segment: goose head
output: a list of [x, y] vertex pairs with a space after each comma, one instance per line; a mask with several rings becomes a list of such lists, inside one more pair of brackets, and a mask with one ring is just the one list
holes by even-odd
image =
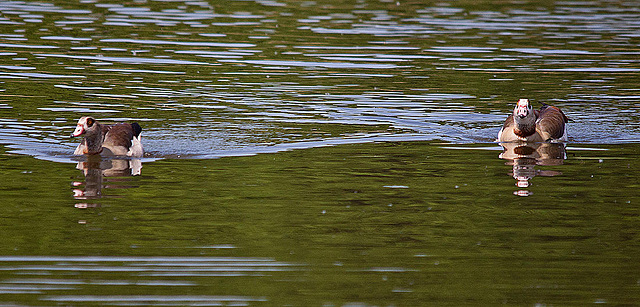
[[526, 126], [533, 125], [536, 119], [535, 117], [535, 113], [528, 99], [520, 99], [517, 103], [515, 109], [514, 107], [513, 116], [516, 124]]
[[95, 134], [99, 130], [97, 126], [98, 126], [96, 121], [94, 118], [90, 117], [82, 117], [78, 120], [76, 128], [72, 134], [71, 137], [76, 137], [84, 135], [90, 135]]

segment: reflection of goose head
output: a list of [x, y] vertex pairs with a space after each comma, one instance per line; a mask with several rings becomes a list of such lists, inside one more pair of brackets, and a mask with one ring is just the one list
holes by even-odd
[[[102, 189], [103, 181], [103, 177], [101, 169], [99, 168], [100, 164], [99, 156], [95, 156], [95, 158], [91, 158], [84, 162], [79, 162], [78, 166], [82, 165], [83, 173], [85, 177], [85, 182], [74, 182], [73, 184], [75, 188], [74, 190], [74, 197], [77, 199], [88, 199], [101, 198]], [[81, 186], [84, 184], [83, 189]]]
[[525, 158], [514, 159], [513, 168], [513, 178], [516, 179], [516, 186], [523, 188], [530, 186], [529, 180], [536, 176], [535, 163], [535, 159]]

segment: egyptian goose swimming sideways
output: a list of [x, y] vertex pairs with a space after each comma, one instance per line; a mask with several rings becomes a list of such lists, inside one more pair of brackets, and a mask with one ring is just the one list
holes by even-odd
[[539, 111], [533, 109], [528, 99], [520, 99], [514, 109], [513, 113], [506, 120], [502, 128], [498, 134], [498, 142], [537, 142], [560, 141], [567, 141], [567, 129], [566, 124], [569, 120], [559, 108], [542, 103], [544, 104]]
[[143, 157], [143, 148], [140, 140], [142, 128], [136, 123], [121, 123], [113, 125], [104, 125], [99, 123], [92, 117], [82, 117], [78, 120], [76, 128], [71, 137], [85, 136], [82, 141], [75, 150], [74, 155], [82, 155], [84, 154], [93, 155], [97, 154], [122, 156], [139, 157]]

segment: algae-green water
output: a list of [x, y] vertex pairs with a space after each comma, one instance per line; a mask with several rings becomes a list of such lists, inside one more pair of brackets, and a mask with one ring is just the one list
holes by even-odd
[[[21, 306], [578, 306], [593, 304], [634, 305], [640, 299], [638, 163], [640, 125], [638, 3], [631, 1], [301, 1], [279, 0], [231, 1], [82, 1], [3, 1], [0, 10], [0, 305]], [[569, 143], [500, 147], [495, 134], [520, 98], [559, 106], [569, 118]], [[136, 121], [143, 127], [142, 140], [146, 154], [142, 159], [71, 156], [80, 140], [69, 138], [79, 117], [90, 115], [105, 124]]]

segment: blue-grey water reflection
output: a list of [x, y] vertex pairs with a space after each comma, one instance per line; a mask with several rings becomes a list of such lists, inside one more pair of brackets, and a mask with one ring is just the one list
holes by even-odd
[[[639, 71], [637, 55], [628, 48], [637, 43], [635, 2], [605, 3], [560, 2], [549, 5], [473, 3], [445, 4], [394, 3], [329, 5], [321, 2], [233, 2], [223, 8], [202, 2], [174, 2], [110, 4], [89, 1], [77, 5], [34, 2], [7, 2], [0, 5], [5, 33], [0, 34], [1, 70], [6, 101], [1, 102], [0, 141], [15, 146], [17, 151], [46, 156], [63, 156], [71, 145], [58, 131], [69, 128], [74, 119], [88, 112], [106, 120], [134, 119], [147, 122], [145, 132], [151, 156], [222, 156], [234, 151], [261, 152], [268, 146], [323, 140], [380, 138], [435, 139], [464, 143], [493, 141], [490, 136], [514, 101], [523, 97], [560, 105], [575, 121], [571, 130], [572, 141], [586, 144], [638, 141], [638, 90], [634, 75]], [[28, 130], [12, 128], [16, 126], [29, 126]]]

